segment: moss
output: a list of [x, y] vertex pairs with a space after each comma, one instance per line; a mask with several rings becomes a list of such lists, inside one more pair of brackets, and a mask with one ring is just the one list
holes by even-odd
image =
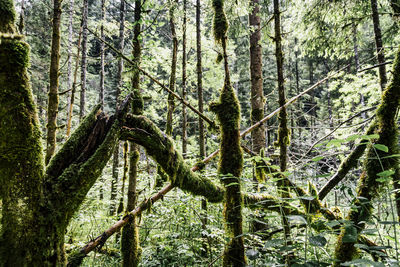
[[13, 33], [15, 32], [15, 28], [14, 23], [15, 25], [16, 15], [14, 5], [14, 1], [12, 0], [2, 0], [0, 3], [0, 32], [3, 33]]
[[139, 265], [142, 252], [142, 248], [140, 247], [139, 240], [139, 230], [137, 226], [137, 219], [135, 215], [128, 224], [124, 226], [122, 230], [121, 245], [121, 251], [124, 261], [124, 266], [135, 267]]
[[223, 4], [224, 6], [224, 0], [213, 0], [212, 2], [212, 6], [214, 10], [213, 31], [215, 40], [217, 43], [221, 43], [223, 39], [225, 39], [228, 28], [228, 22], [225, 14]]
[[[400, 102], [400, 49], [399, 47], [393, 66], [393, 76], [392, 80], [383, 93], [381, 103], [376, 112], [376, 120], [377, 126], [376, 133], [380, 135], [372, 144], [368, 146], [367, 155], [364, 165], [364, 171], [360, 177], [357, 189], [357, 197], [353, 202], [354, 209], [349, 212], [348, 219], [354, 223], [358, 233], [365, 227], [365, 223], [371, 218], [373, 207], [371, 202], [376, 198], [380, 196], [384, 183], [377, 181], [378, 173], [398, 167], [399, 162], [397, 157], [393, 158], [387, 158], [388, 155], [397, 154], [400, 152], [397, 144], [398, 140], [398, 131], [396, 121], [396, 115]], [[344, 244], [343, 240], [339, 237], [336, 247], [336, 257], [339, 262], [343, 262], [352, 258], [353, 254], [348, 253], [355, 251], [354, 242]], [[375, 148], [373, 144], [385, 145], [388, 149], [388, 153]], [[346, 234], [344, 229], [342, 235]]]
[[[42, 190], [44, 170], [41, 136], [36, 110], [31, 92], [27, 70], [29, 62], [29, 46], [19, 38], [8, 36], [0, 35], [0, 169], [0, 196], [2, 200], [2, 209], [0, 247], [0, 266], [23, 266], [29, 263], [33, 264], [43, 260], [42, 254], [36, 255], [38, 246], [45, 252], [50, 252], [49, 245], [42, 243], [43, 237], [37, 235], [41, 226], [36, 221], [42, 201]], [[12, 1], [2, 1], [0, 5], [0, 13], [3, 14], [13, 8]], [[1, 17], [2, 23], [8, 18]]]
[[205, 177], [191, 171], [190, 167], [185, 163], [181, 154], [177, 151], [171, 138], [166, 135], [152, 122], [143, 116], [128, 115], [125, 125], [128, 127], [124, 129], [120, 138], [132, 141], [144, 147], [149, 155], [158, 163], [169, 177], [169, 179], [174, 186], [178, 186], [183, 190], [191, 193], [195, 195], [202, 195], [212, 202], [221, 202], [223, 198], [223, 194], [224, 190], [218, 185], [214, 183]]
[[86, 257], [86, 254], [80, 251], [80, 249], [72, 252], [68, 255], [68, 262], [67, 266], [70, 267], [76, 267], [81, 266], [82, 263], [84, 258]]

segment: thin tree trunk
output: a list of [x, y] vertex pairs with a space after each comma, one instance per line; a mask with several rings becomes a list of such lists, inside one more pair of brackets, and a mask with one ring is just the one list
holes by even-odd
[[[100, 42], [100, 83], [99, 100], [99, 104], [100, 102], [102, 108], [104, 108], [104, 94], [105, 86], [104, 88], [105, 71], [104, 67], [105, 61], [104, 63], [105, 57], [105, 46], [103, 42]], [[101, 0], [101, 25], [100, 29], [101, 39], [105, 40], [104, 28], [105, 18], [106, 20], [105, 7], [105, 0]]]
[[48, 164], [55, 151], [56, 147], [56, 140], [57, 120], [59, 100], [58, 95], [59, 80], [59, 76], [60, 48], [60, 42], [61, 38], [60, 34], [61, 18], [61, 0], [54, 0], [53, 13], [53, 28], [51, 48], [50, 77], [50, 82], [48, 102], [47, 117], [47, 127], [46, 152], [45, 163]]
[[[73, 28], [74, 0], [70, 0], [69, 10], [68, 37], [68, 45], [67, 49], [68, 53], [67, 79], [67, 84], [69, 92], [68, 97], [67, 118], [66, 137], [68, 138], [70, 130], [71, 125], [70, 124], [70, 116], [72, 116], [72, 105], [71, 101], [72, 95], [73, 75], [72, 71], [73, 59], [73, 54], [72, 50], [73, 44]], [[78, 45], [79, 47], [79, 42]]]
[[[103, 42], [100, 42], [100, 71], [99, 98], [99, 102], [101, 106], [101, 107], [104, 111], [104, 89], [105, 91], [104, 82], [105, 75], [104, 71], [105, 71], [104, 67], [105, 61], [104, 63], [105, 49], [104, 51], [105, 46]], [[101, 0], [101, 25], [100, 29], [101, 35], [101, 39], [104, 40], [105, 38], [104, 33], [105, 13], [105, 0]], [[103, 177], [100, 177], [99, 181], [100, 185], [99, 194], [99, 198], [101, 201], [104, 197], [104, 192], [103, 185], [104, 181]], [[119, 151], [119, 146], [120, 145], [116, 146], [115, 150]], [[115, 158], [113, 158], [113, 166], [114, 164]], [[112, 173], [113, 177], [114, 177], [115, 173]], [[114, 172], [117, 169], [113, 169]], [[116, 175], [118, 176], [118, 172]], [[114, 204], [115, 207], [115, 203], [111, 203]]]
[[[283, 59], [281, 30], [280, 11], [279, 0], [274, 0], [274, 18], [275, 36], [277, 71], [278, 85], [279, 105], [283, 107], [286, 102], [284, 85], [283, 64]], [[287, 169], [287, 149], [289, 142], [289, 130], [287, 124], [287, 113], [285, 108], [282, 108], [279, 115], [278, 143], [280, 148], [280, 154], [279, 158], [280, 162], [280, 170], [283, 174]], [[286, 246], [291, 246], [292, 242], [290, 234], [290, 227], [286, 216], [287, 212], [286, 208], [282, 206], [282, 220]], [[277, 183], [282, 199], [289, 199], [290, 196], [288, 188], [289, 184], [286, 177], [280, 177]], [[293, 257], [293, 251], [287, 254], [285, 261], [287, 265], [290, 265]]]
[[[133, 216], [129, 223], [122, 229], [121, 246], [121, 250], [123, 258], [123, 267], [135, 267], [139, 265], [141, 254], [137, 216]], [[138, 174], [137, 166], [140, 156], [138, 147], [135, 143], [131, 143], [130, 146], [129, 172], [128, 193], [128, 197], [126, 213], [135, 208], [137, 201], [136, 187]], [[141, 0], [135, 0], [135, 4], [134, 19], [135, 19], [133, 45], [132, 55], [137, 65], [140, 66], [141, 58], [141, 44], [140, 40], [141, 28], [141, 10], [142, 12]], [[132, 113], [138, 115], [142, 114], [143, 110], [143, 101], [140, 90], [140, 72], [135, 71], [132, 78], [133, 101], [132, 106]]]
[[[114, 202], [117, 197], [118, 170], [119, 158], [119, 144], [113, 154], [112, 178], [113, 177], [111, 184], [111, 192], [110, 201], [111, 199], [110, 208], [110, 215], [115, 213], [115, 204]], [[119, 38], [120, 42], [119, 45], [119, 49], [123, 54], [125, 43], [125, 18], [126, 14], [125, 7], [125, 0], [121, 0], [120, 7], [120, 21]], [[117, 75], [118, 83], [116, 99], [115, 104], [116, 102], [116, 110], [118, 107], [120, 93], [123, 87], [123, 81], [122, 76], [124, 68], [123, 59], [119, 57], [118, 64], [118, 71]], [[122, 211], [123, 209], [121, 202], [120, 202], [118, 210]], [[122, 199], [124, 195], [124, 192], [122, 192]], [[123, 153], [126, 153], [125, 149]], [[125, 155], [124, 158], [125, 160]]]
[[69, 137], [71, 132], [72, 119], [73, 113], [73, 108], [75, 97], [76, 88], [79, 64], [79, 60], [81, 47], [82, 27], [80, 29], [77, 45], [77, 53], [75, 63], [75, 67], [71, 92], [69, 101], [68, 106], [68, 110], [67, 127], [66, 136]]
[[[186, 93], [187, 95], [186, 88], [186, 19], [187, 21], [186, 14], [186, 10], [187, 0], [183, 0], [183, 27], [182, 48], [182, 97], [185, 101], [186, 99]], [[182, 154], [184, 158], [187, 156], [187, 119], [186, 106], [182, 104]]]
[[383, 63], [385, 62], [384, 47], [383, 49], [382, 35], [380, 26], [380, 22], [377, 3], [377, 0], [371, 0], [371, 7], [373, 23], [374, 28], [375, 40], [378, 63], [379, 64], [383, 64], [379, 66], [379, 73], [381, 90], [383, 91], [384, 90], [387, 83], [386, 67]]
[[[201, 5], [200, 0], [196, 0], [196, 50], [197, 62], [196, 66], [197, 70], [197, 87], [198, 105], [198, 109], [200, 113], [204, 112], [203, 96], [202, 75], [202, 60], [201, 37]], [[206, 155], [205, 148], [205, 137], [204, 124], [203, 120], [199, 116], [199, 155], [200, 159], [204, 159]], [[201, 207], [203, 212], [202, 227], [203, 231], [206, 231], [208, 221], [207, 216], [207, 201], [204, 197], [201, 201]], [[207, 256], [208, 250], [207, 244], [208, 240], [207, 237], [203, 235], [203, 256]]]
[[18, 25], [18, 29], [20, 34], [24, 34], [23, 31], [25, 26], [24, 22], [25, 18], [25, 0], [21, 0], [21, 8], [20, 17]]
[[86, 83], [86, 78], [87, 56], [87, 45], [88, 31], [87, 27], [88, 11], [88, 0], [83, 0], [82, 22], [82, 50], [81, 71], [81, 82], [80, 103], [80, 109], [79, 120], [82, 121], [82, 120], [85, 115], [85, 105]]
[[[176, 4], [175, 0], [170, 2], [169, 17], [170, 27], [173, 45], [172, 50], [171, 70], [169, 84], [169, 88], [171, 91], [175, 91], [176, 70], [177, 60], [177, 56], [178, 42], [176, 34], [175, 25], [175, 12]], [[172, 94], [168, 94], [168, 106], [167, 117], [166, 130], [166, 134], [170, 136], [172, 135], [173, 125], [173, 114], [175, 107], [174, 98]]]

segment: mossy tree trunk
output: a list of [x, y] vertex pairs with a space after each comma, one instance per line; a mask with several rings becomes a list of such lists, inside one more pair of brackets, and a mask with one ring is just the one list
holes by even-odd
[[[137, 216], [132, 216], [127, 225], [125, 225], [122, 231], [121, 244], [121, 250], [123, 258], [123, 266], [130, 267], [135, 267], [139, 265], [141, 254], [139, 235], [138, 221]], [[138, 145], [132, 142], [130, 144], [129, 163], [128, 188], [127, 192], [128, 196], [127, 200], [126, 213], [134, 209], [137, 203], [137, 194], [136, 189], [138, 174], [138, 170], [137, 166], [139, 161], [140, 154]], [[134, 19], [135, 19], [133, 46], [132, 55], [137, 66], [140, 66], [141, 58], [141, 44], [140, 39], [141, 30], [142, 4], [141, 0], [136, 0], [135, 3]], [[132, 113], [136, 115], [141, 115], [143, 112], [143, 101], [140, 89], [140, 72], [135, 68], [132, 79], [133, 100], [132, 107]]]
[[[348, 213], [347, 220], [351, 221], [351, 225], [347, 225], [342, 231], [337, 242], [335, 254], [337, 260], [336, 265], [338, 266], [343, 262], [352, 260], [358, 253], [354, 240], [349, 240], [350, 232], [357, 231], [358, 236], [365, 227], [365, 223], [369, 221], [371, 217], [373, 209], [373, 201], [379, 196], [385, 184], [377, 181], [383, 171], [393, 171], [393, 175], [398, 167], [399, 162], [397, 157], [393, 158], [388, 156], [399, 153], [398, 142], [398, 132], [396, 120], [396, 114], [398, 110], [400, 102], [400, 47], [393, 65], [393, 78], [383, 93], [381, 103], [376, 112], [376, 128], [375, 133], [380, 136], [370, 144], [367, 149], [364, 165], [364, 170], [360, 177], [357, 189], [357, 197], [353, 202], [353, 208]], [[387, 153], [374, 147], [375, 144], [385, 145], [388, 149]]]
[[50, 77], [50, 83], [48, 95], [47, 122], [47, 126], [46, 153], [45, 162], [47, 165], [55, 151], [56, 145], [57, 116], [58, 112], [59, 99], [58, 95], [59, 79], [59, 71], [60, 53], [61, 29], [60, 31], [61, 23], [61, 0], [54, 0], [53, 3], [52, 33], [51, 50], [51, 58], [49, 75]]
[[240, 145], [240, 106], [237, 97], [231, 84], [228, 64], [227, 45], [227, 36], [228, 22], [224, 10], [224, 4], [223, 0], [213, 0], [212, 4], [214, 11], [214, 35], [216, 43], [221, 44], [225, 73], [225, 78], [218, 103], [213, 103], [210, 108], [216, 113], [220, 126], [221, 131], [220, 160], [218, 168], [218, 174], [225, 187], [224, 202], [225, 231], [229, 240], [225, 246], [223, 261], [223, 266], [245, 266], [246, 262], [243, 236], [242, 217], [241, 175], [243, 164], [243, 157]]
[[0, 143], [0, 195], [2, 199], [2, 226], [0, 235], [0, 266], [57, 266], [65, 264], [64, 245], [64, 234], [70, 220], [110, 157], [121, 127], [126, 109], [121, 110], [114, 116], [106, 117], [97, 106], [87, 117], [45, 168], [43, 151], [41, 145], [41, 134], [39, 128], [36, 108], [33, 101], [27, 70], [29, 59], [29, 48], [21, 36], [15, 34], [15, 14], [13, 0], [2, 1], [0, 28], [1, 32], [0, 53], [0, 118], [2, 125], [0, 132]]

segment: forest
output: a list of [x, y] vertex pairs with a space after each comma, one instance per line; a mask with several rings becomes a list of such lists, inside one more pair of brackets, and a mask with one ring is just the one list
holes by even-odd
[[0, 0], [0, 267], [35, 266], [318, 266], [400, 266], [400, 156], [398, 131], [400, 96], [400, 0], [15, 0]]

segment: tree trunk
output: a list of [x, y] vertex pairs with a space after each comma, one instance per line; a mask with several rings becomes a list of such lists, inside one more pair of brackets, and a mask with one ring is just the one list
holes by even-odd
[[[105, 86], [104, 88], [105, 71], [104, 67], [105, 61], [104, 63], [105, 57], [105, 47], [104, 42], [100, 42], [100, 81], [99, 100], [98, 102], [100, 103], [102, 108], [104, 108], [104, 94]], [[101, 0], [101, 24], [100, 28], [101, 40], [105, 40], [104, 28], [104, 24], [106, 19], [105, 8], [105, 0]]]
[[381, 29], [380, 26], [380, 22], [377, 3], [377, 0], [371, 0], [371, 7], [373, 23], [374, 28], [375, 40], [378, 63], [378, 64], [382, 64], [379, 67], [379, 73], [381, 90], [383, 91], [384, 90], [387, 83], [386, 67], [383, 63], [385, 62], [384, 50], [383, 46]]
[[[113, 154], [112, 176], [111, 189], [111, 193], [110, 200], [111, 200], [109, 213], [112, 215], [115, 213], [115, 207], [116, 203], [113, 203], [117, 197], [118, 170], [119, 160], [119, 144]], [[119, 41], [120, 39], [119, 46], [119, 51], [123, 54], [125, 43], [125, 18], [126, 14], [125, 7], [125, 2], [126, 1], [122, 0], [120, 4], [120, 18]], [[118, 60], [118, 71], [117, 75], [118, 85], [117, 89], [116, 102], [115, 100], [116, 105], [115, 109], [119, 108], [118, 107], [119, 99], [123, 86], [123, 79], [122, 77], [124, 69], [123, 59], [120, 57]], [[123, 209], [123, 203], [121, 200], [118, 209], [121, 213]], [[124, 196], [124, 192], [122, 190], [122, 200]], [[123, 153], [127, 153], [125, 149]], [[125, 161], [124, 163], [124, 169], [125, 167]], [[124, 155], [125, 160], [125, 154]]]
[[[72, 68], [73, 62], [73, 54], [72, 50], [73, 44], [73, 28], [74, 0], [70, 0], [69, 10], [68, 37], [68, 44], [67, 48], [68, 52], [68, 56], [67, 77], [67, 87], [70, 91], [68, 95], [67, 119], [66, 136], [68, 138], [70, 133], [70, 129], [71, 125], [70, 116], [72, 117], [72, 108], [73, 101], [71, 101], [74, 94], [72, 94], [73, 78]], [[79, 47], [79, 42], [78, 45]]]
[[[336, 248], [335, 255], [337, 260], [336, 265], [337, 266], [344, 262], [352, 260], [358, 253], [353, 240], [345, 240], [349, 235], [352, 236], [349, 232], [357, 231], [357, 236], [365, 228], [366, 224], [370, 219], [373, 211], [373, 200], [378, 198], [384, 186], [388, 184], [377, 181], [377, 178], [382, 178], [381, 173], [385, 171], [390, 171], [397, 168], [399, 161], [397, 157], [390, 157], [390, 155], [395, 155], [399, 153], [398, 142], [398, 132], [396, 120], [396, 112], [392, 111], [399, 109], [400, 97], [400, 50], [399, 48], [393, 66], [393, 78], [390, 84], [388, 85], [383, 93], [381, 103], [376, 112], [377, 127], [375, 133], [380, 136], [369, 145], [364, 163], [364, 170], [359, 179], [359, 183], [357, 189], [357, 198], [352, 202], [353, 208], [349, 212], [347, 218], [352, 224], [346, 226], [339, 236]], [[373, 146], [376, 144], [384, 145], [388, 148], [388, 152], [380, 151]], [[389, 176], [383, 176], [383, 178], [389, 178]]]
[[25, 26], [24, 22], [25, 18], [25, 1], [23, 0], [21, 0], [21, 8], [20, 17], [18, 25], [18, 29], [20, 34], [24, 34], [23, 31]]
[[215, 112], [220, 123], [221, 134], [220, 155], [220, 160], [218, 170], [218, 174], [221, 181], [225, 185], [224, 206], [225, 229], [228, 242], [225, 246], [223, 258], [223, 266], [246, 266], [245, 250], [244, 245], [242, 222], [242, 198], [240, 180], [243, 164], [243, 157], [240, 145], [240, 107], [239, 102], [231, 84], [228, 64], [227, 45], [227, 34], [228, 24], [223, 5], [223, 0], [213, 0], [212, 4], [214, 11], [214, 19], [213, 24], [215, 42], [221, 45], [223, 54], [225, 75], [224, 85], [221, 90], [220, 95], [219, 102], [211, 105], [210, 109]]
[[[169, 13], [169, 17], [170, 27], [173, 45], [172, 50], [171, 71], [169, 83], [169, 88], [171, 91], [175, 91], [176, 70], [177, 58], [178, 41], [177, 39], [175, 27], [175, 14], [176, 2], [171, 0], [170, 5]], [[166, 134], [171, 136], [173, 128], [173, 114], [175, 107], [174, 98], [172, 94], [168, 94], [168, 109], [167, 113]]]
[[81, 71], [81, 82], [80, 103], [80, 109], [79, 120], [82, 121], [82, 120], [85, 115], [85, 105], [86, 83], [86, 78], [87, 56], [87, 45], [88, 31], [87, 27], [88, 11], [88, 0], [83, 0], [82, 22], [82, 50]]
[[68, 105], [68, 112], [67, 125], [66, 136], [68, 137], [70, 136], [72, 124], [73, 108], [75, 97], [76, 88], [77, 82], [77, 77], [79, 65], [79, 58], [81, 46], [82, 28], [82, 26], [80, 29], [77, 46], [77, 53], [76, 57], [75, 64], [74, 76], [72, 86], [70, 97]]
[[61, 14], [61, 0], [54, 0], [53, 15], [52, 35], [51, 50], [50, 77], [50, 82], [48, 102], [47, 117], [47, 124], [46, 153], [45, 162], [47, 165], [55, 151], [56, 145], [56, 141], [57, 119], [59, 100], [58, 95], [59, 79], [59, 75], [60, 49], [60, 42], [61, 38], [60, 34]]
[[[126, 226], [125, 225], [122, 231], [121, 244], [121, 250], [123, 258], [123, 267], [135, 267], [139, 265], [141, 254], [141, 249], [140, 245], [138, 224], [136, 215], [132, 217]], [[139, 161], [139, 148], [133, 141], [130, 145], [129, 172], [128, 193], [128, 200], [126, 210], [127, 213], [135, 208], [137, 201], [136, 187], [138, 174], [137, 165]], [[141, 0], [136, 0], [135, 3], [134, 20], [135, 18], [134, 31], [133, 48], [132, 55], [138, 67], [140, 66], [141, 58], [141, 44], [140, 40], [141, 28]], [[133, 101], [132, 106], [132, 113], [138, 115], [142, 114], [143, 110], [143, 101], [140, 90], [140, 72], [135, 71], [132, 78]]]
[[[202, 76], [202, 60], [201, 37], [201, 5], [200, 0], [196, 0], [196, 50], [197, 62], [196, 66], [197, 70], [197, 87], [198, 105], [198, 109], [200, 113], [204, 113], [203, 95]], [[206, 155], [205, 146], [205, 137], [204, 124], [203, 120], [199, 116], [199, 155], [200, 159], [204, 159]], [[203, 212], [202, 229], [205, 231], [207, 227], [207, 221], [208, 223], [207, 214], [207, 201], [204, 197], [201, 201], [201, 207]], [[203, 235], [203, 255], [206, 256], [208, 251], [208, 246], [207, 248], [206, 242], [208, 241], [207, 237]]]
[[[185, 101], [186, 99], [186, 93], [187, 95], [186, 88], [186, 19], [187, 21], [186, 14], [186, 0], [183, 0], [183, 27], [182, 48], [182, 97]], [[187, 119], [186, 106], [182, 104], [182, 154], [184, 158], [187, 156]]]
[[[283, 66], [283, 62], [282, 41], [281, 32], [280, 11], [279, 0], [274, 0], [275, 42], [276, 47], [275, 47], [277, 67], [278, 89], [279, 101], [279, 105], [283, 107], [279, 113], [279, 118], [278, 141], [280, 152], [279, 161], [280, 159], [280, 170], [283, 174], [287, 169], [287, 149], [289, 142], [289, 130], [287, 124], [287, 112], [284, 106], [286, 102], [284, 85]], [[281, 198], [285, 200], [290, 198], [289, 189], [289, 185], [287, 177], [280, 177], [277, 183], [278, 187], [278, 191], [280, 191]], [[286, 216], [287, 212], [286, 208], [282, 206], [282, 223], [283, 223], [286, 246], [291, 246], [292, 244], [290, 233], [290, 227]], [[289, 252], [285, 260], [287, 265], [290, 265], [293, 257], [293, 252]]]

